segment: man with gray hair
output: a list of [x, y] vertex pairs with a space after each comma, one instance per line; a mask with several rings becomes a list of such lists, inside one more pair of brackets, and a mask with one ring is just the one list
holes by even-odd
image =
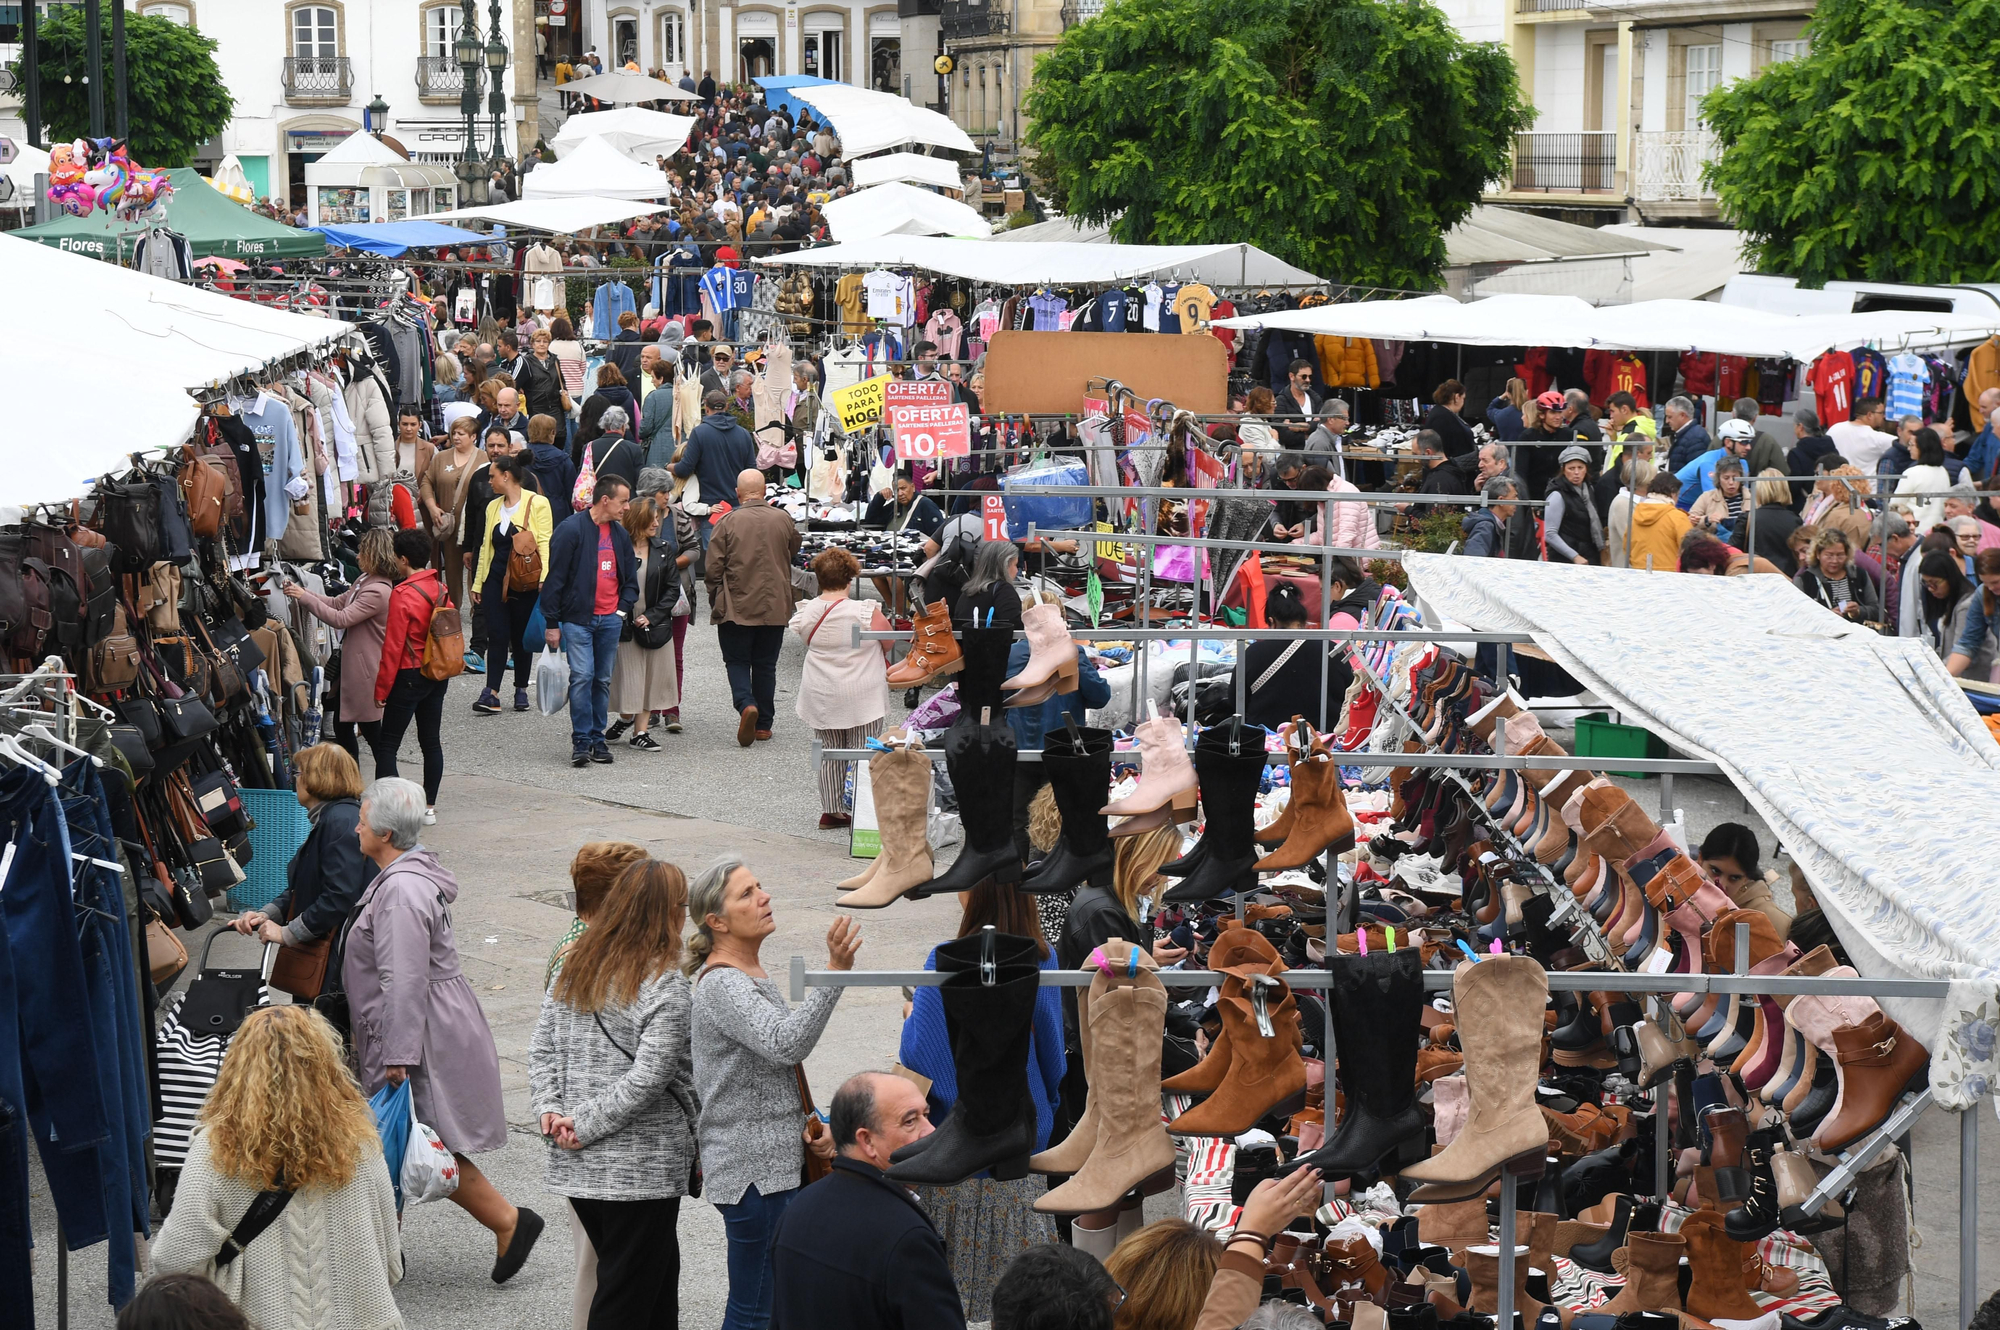
[[907, 1188], [886, 1176], [894, 1152], [932, 1134], [925, 1095], [907, 1078], [884, 1072], [862, 1072], [843, 1083], [832, 1100], [829, 1125], [837, 1154], [826, 1179], [798, 1193], [779, 1222], [772, 1249], [774, 1325], [840, 1330], [874, 1330], [878, 1327], [905, 1327], [914, 1330], [964, 1330], [965, 1315], [941, 1237], [926, 1212]]
[[1519, 498], [1519, 482], [1511, 475], [1497, 474], [1484, 480], [1480, 489], [1486, 505], [1471, 510], [1461, 521], [1463, 540], [1461, 554], [1474, 557], [1507, 557], [1505, 531], [1516, 510], [1514, 500]]
[[1304, 440], [1303, 451], [1309, 456], [1322, 456], [1338, 478], [1345, 479], [1343, 448], [1343, 437], [1351, 422], [1351, 409], [1344, 400], [1336, 396], [1329, 396], [1322, 405], [1319, 423]]
[[1670, 447], [1664, 470], [1678, 471], [1682, 466], [1709, 451], [1713, 446], [1711, 437], [1705, 428], [1695, 420], [1695, 405], [1687, 396], [1675, 396], [1666, 403], [1664, 413]]

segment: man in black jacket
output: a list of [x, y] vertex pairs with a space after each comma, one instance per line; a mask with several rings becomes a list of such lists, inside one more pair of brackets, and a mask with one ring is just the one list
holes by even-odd
[[[1453, 458], [1446, 456], [1442, 438], [1436, 431], [1424, 429], [1417, 432], [1414, 441], [1420, 462], [1426, 469], [1418, 488], [1418, 493], [1461, 496], [1472, 493], [1472, 478], [1480, 465], [1476, 452]], [[1443, 505], [1421, 505], [1425, 512], [1434, 511]]]
[[837, 1153], [830, 1176], [799, 1192], [781, 1219], [773, 1249], [775, 1330], [964, 1330], [964, 1313], [939, 1234], [908, 1189], [884, 1176], [894, 1150], [930, 1134], [926, 1099], [912, 1082], [888, 1073], [864, 1072], [844, 1082], [831, 1103], [830, 1126]]
[[552, 538], [540, 597], [549, 649], [564, 651], [571, 673], [568, 695], [572, 730], [572, 767], [613, 762], [605, 737], [610, 683], [621, 628], [638, 595], [637, 562], [631, 539], [621, 522], [630, 499], [630, 484], [619, 476], [606, 476], [597, 481], [591, 506], [558, 524]]
[[1274, 422], [1281, 447], [1288, 451], [1303, 452], [1316, 423], [1315, 419], [1324, 399], [1314, 391], [1312, 385], [1314, 370], [1312, 362], [1302, 357], [1291, 360], [1287, 368], [1287, 382], [1284, 390], [1277, 394], [1274, 415], [1299, 417], [1301, 424], [1283, 424]]

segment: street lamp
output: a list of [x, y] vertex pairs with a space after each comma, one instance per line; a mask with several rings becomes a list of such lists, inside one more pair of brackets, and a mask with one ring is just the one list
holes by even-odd
[[502, 39], [503, 19], [500, 0], [490, 0], [489, 37], [485, 47], [485, 58], [489, 79], [488, 100], [492, 121], [491, 158], [496, 169], [505, 155], [505, 119], [507, 99], [503, 75], [509, 64], [510, 52]]
[[481, 45], [478, 39], [474, 0], [460, 0], [461, 23], [453, 45], [453, 57], [462, 75], [460, 107], [463, 124], [463, 142], [461, 154], [454, 166], [454, 172], [460, 183], [463, 203], [476, 206], [483, 205], [489, 200], [486, 174], [482, 169], [476, 146], [476, 119], [478, 112], [478, 90], [481, 65]]
[[390, 108], [378, 91], [364, 109], [366, 128], [379, 139], [385, 134]]

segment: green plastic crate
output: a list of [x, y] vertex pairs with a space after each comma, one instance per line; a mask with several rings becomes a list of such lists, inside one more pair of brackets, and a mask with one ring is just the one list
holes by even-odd
[[[1671, 755], [1665, 742], [1645, 728], [1611, 722], [1607, 713], [1588, 713], [1575, 720], [1575, 756], [1582, 757], [1618, 758], [1665, 758]], [[1647, 778], [1651, 773], [1610, 770], [1607, 774], [1637, 779]]]
[[254, 822], [249, 834], [253, 853], [245, 872], [247, 880], [229, 891], [227, 898], [229, 908], [239, 911], [263, 908], [286, 889], [289, 863], [304, 843], [312, 824], [293, 790], [242, 789], [240, 793], [247, 812]]

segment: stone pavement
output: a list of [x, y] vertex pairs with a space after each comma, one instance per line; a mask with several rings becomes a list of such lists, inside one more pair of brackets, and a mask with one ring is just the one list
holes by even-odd
[[[542, 1245], [516, 1280], [498, 1289], [486, 1279], [492, 1256], [489, 1237], [449, 1202], [411, 1208], [404, 1220], [406, 1274], [397, 1296], [411, 1330], [566, 1325], [572, 1288], [571, 1243], [563, 1203], [541, 1189], [543, 1145], [528, 1109], [525, 1056], [541, 997], [541, 977], [548, 952], [570, 921], [566, 867], [577, 845], [593, 839], [632, 839], [693, 874], [724, 851], [744, 856], [774, 898], [778, 930], [764, 950], [767, 967], [781, 977], [794, 953], [820, 967], [836, 881], [853, 870], [842, 833], [819, 832], [808, 735], [791, 711], [799, 666], [797, 643], [788, 641], [780, 672], [779, 720], [774, 741], [740, 750], [712, 629], [699, 624], [690, 631], [683, 735], [659, 735], [666, 752], [648, 756], [617, 745], [615, 766], [568, 767], [567, 716], [472, 715], [473, 680], [454, 684], [445, 725], [447, 771], [438, 824], [426, 838], [463, 883], [453, 919], [466, 972], [479, 992], [498, 1044], [512, 1138], [505, 1150], [479, 1160], [506, 1194], [551, 1221]], [[1956, 1321], [1957, 1123], [1935, 1112], [1915, 1132], [1917, 1314], [1933, 1330]], [[823, 1105], [844, 1076], [895, 1061], [902, 997], [896, 989], [854, 989], [847, 992], [806, 1068]], [[956, 928], [956, 903], [935, 899], [862, 914], [862, 968], [913, 968]], [[713, 1206], [697, 1199], [682, 1204], [682, 1321], [691, 1328], [719, 1325], [726, 1290], [723, 1227]], [[74, 1254], [69, 1324], [95, 1330], [113, 1323], [103, 1295], [103, 1247]], [[1711, 780], [1682, 778], [1674, 795], [1697, 839], [1718, 820], [1746, 820], [1736, 792]], [[2000, 1282], [2000, 1150], [1987, 1142], [1981, 1152], [1982, 1288]], [[37, 1166], [32, 1173], [31, 1216], [44, 1245], [37, 1260], [36, 1324], [57, 1324], [52, 1211]], [[1650, 813], [1658, 808], [1657, 786], [1626, 781]], [[406, 772], [418, 766], [414, 739], [402, 755]], [[1170, 1213], [1171, 1194], [1149, 1206]], [[0, 1326], [16, 1323], [0, 1308]]]

